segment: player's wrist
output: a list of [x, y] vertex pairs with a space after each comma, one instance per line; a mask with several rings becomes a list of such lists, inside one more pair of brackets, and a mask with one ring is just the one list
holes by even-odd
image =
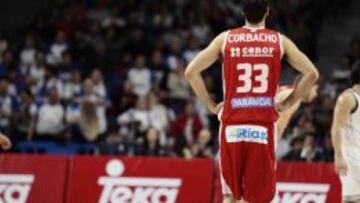
[[216, 108], [217, 104], [214, 102], [210, 102], [207, 106], [208, 109], [212, 112], [214, 112]]

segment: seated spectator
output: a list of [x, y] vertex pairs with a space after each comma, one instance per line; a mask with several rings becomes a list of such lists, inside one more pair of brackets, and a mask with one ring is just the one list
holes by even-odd
[[57, 65], [62, 62], [62, 53], [67, 50], [68, 50], [69, 46], [66, 38], [65, 32], [60, 30], [56, 34], [54, 43], [52, 44], [50, 48], [50, 52], [47, 54], [46, 59], [47, 62], [52, 65]]
[[166, 88], [166, 82], [168, 75], [169, 69], [165, 64], [163, 60], [163, 56], [161, 51], [155, 51], [152, 53], [151, 60], [151, 66], [150, 66], [154, 76], [155, 80], [155, 85], [162, 90], [165, 90]]
[[9, 133], [9, 129], [13, 111], [14, 111], [13, 106], [14, 108], [14, 103], [13, 99], [8, 92], [8, 84], [7, 80], [3, 79], [0, 79], [0, 132], [7, 134]]
[[93, 81], [94, 87], [94, 91], [101, 97], [105, 99], [107, 98], [107, 93], [105, 85], [103, 78], [103, 75], [100, 69], [94, 69], [91, 74], [91, 80]]
[[58, 93], [56, 89], [51, 89], [48, 94], [48, 101], [44, 104], [40, 106], [37, 117], [36, 126], [36, 132], [40, 139], [48, 139], [61, 140], [61, 141], [65, 140], [65, 132], [66, 128], [65, 121], [65, 110], [60, 102], [60, 98]]
[[152, 127], [156, 128], [159, 132], [159, 137], [160, 143], [163, 147], [166, 143], [166, 133], [168, 132], [170, 123], [174, 118], [175, 116], [173, 112], [166, 108], [163, 104], [159, 103], [157, 95], [153, 92], [150, 92], [148, 96], [147, 97], [149, 109], [151, 117], [155, 119], [152, 125]]
[[16, 115], [14, 120], [15, 126], [16, 138], [21, 140], [25, 140], [25, 139], [29, 140], [33, 137], [35, 129], [35, 125], [37, 110], [38, 112], [37, 107], [34, 101], [34, 99], [30, 91], [28, 90], [24, 90], [20, 93], [19, 104], [19, 111]]
[[[83, 85], [83, 90], [82, 94], [75, 99], [75, 102], [80, 105], [72, 105], [68, 112], [70, 120], [82, 126], [82, 132], [86, 131], [86, 134], [81, 135], [88, 136], [87, 141], [93, 141], [101, 134], [105, 133], [107, 129], [106, 110], [106, 101], [100, 96], [99, 96], [95, 90], [93, 81], [90, 79], [85, 79]], [[93, 128], [94, 132], [90, 129]], [[92, 124], [96, 124], [93, 127]]]
[[330, 136], [325, 136], [324, 141], [324, 142], [322, 150], [322, 158], [321, 158], [323, 161], [330, 162], [334, 161], [334, 151], [332, 143], [331, 138]]
[[71, 79], [71, 73], [77, 68], [73, 60], [73, 57], [69, 51], [63, 51], [61, 54], [61, 62], [56, 66], [54, 68], [57, 76], [60, 81], [65, 84], [69, 82]]
[[133, 155], [134, 147], [134, 143], [130, 143], [125, 140], [124, 141], [124, 136], [114, 129], [115, 130], [110, 130], [104, 141], [100, 142], [99, 147], [100, 154], [113, 155]]
[[102, 128], [101, 124], [100, 119], [97, 112], [97, 107], [95, 103], [90, 100], [84, 100], [80, 105], [80, 107], [72, 106], [68, 108], [67, 119], [68, 123], [75, 124], [77, 128], [78, 128], [83, 139], [87, 142], [93, 142], [97, 140], [101, 134], [105, 132], [104, 128]]
[[159, 134], [157, 130], [153, 128], [149, 128], [146, 132], [143, 142], [140, 148], [137, 150], [136, 155], [147, 156], [165, 156], [166, 154], [165, 150], [161, 147], [159, 140]]
[[21, 50], [19, 54], [20, 62], [21, 69], [27, 69], [31, 66], [35, 64], [36, 60], [36, 53], [35, 40], [31, 34], [28, 34], [25, 38], [24, 46]]
[[185, 78], [184, 76], [185, 66], [184, 62], [182, 61], [177, 61], [177, 66], [175, 70], [170, 72], [167, 83], [167, 87], [169, 91], [170, 97], [170, 98], [177, 99], [186, 99], [190, 98], [190, 88], [189, 84]]
[[198, 138], [197, 136], [197, 141], [193, 144], [191, 148], [192, 156], [198, 158], [212, 158], [214, 157], [214, 153], [213, 150], [210, 145], [211, 137], [211, 133], [209, 129], [205, 128], [199, 132]]
[[185, 50], [183, 54], [183, 58], [184, 58], [186, 63], [190, 63], [190, 62], [200, 51], [198, 47], [198, 40], [193, 36], [189, 36], [188, 40], [187, 44], [188, 43], [187, 49]]
[[297, 137], [292, 139], [290, 144], [291, 148], [291, 149], [282, 159], [286, 161], [298, 161], [302, 160], [301, 155], [303, 144], [303, 138], [301, 137]]
[[124, 133], [129, 135], [130, 139], [141, 134], [145, 133], [148, 128], [152, 126], [152, 122], [156, 122], [156, 119], [152, 118], [149, 110], [148, 107], [146, 98], [143, 97], [138, 99], [135, 107], [128, 110], [118, 116], [117, 121], [120, 126], [121, 129], [127, 129], [127, 133]]
[[17, 65], [13, 52], [9, 49], [7, 49], [3, 51], [2, 56], [2, 61], [0, 63], [0, 78], [3, 78], [7, 76], [7, 72], [10, 70], [15, 70], [17, 69]]
[[301, 152], [301, 159], [308, 162], [317, 161], [321, 160], [321, 152], [316, 145], [315, 139], [315, 135], [311, 133], [307, 133], [309, 134], [304, 135], [304, 143]]
[[31, 91], [34, 96], [36, 96], [37, 103], [38, 102], [44, 102], [46, 99], [51, 89], [56, 89], [57, 92], [63, 92], [63, 87], [61, 81], [59, 81], [55, 75], [48, 69], [45, 69], [45, 72], [44, 79], [40, 81], [32, 86], [31, 87]]
[[31, 85], [35, 85], [35, 86], [45, 79], [46, 65], [44, 53], [40, 51], [37, 51], [35, 57], [35, 63], [33, 64], [29, 67], [29, 71], [23, 72], [23, 74], [29, 78], [29, 82]]
[[172, 135], [176, 136], [176, 140], [184, 138], [187, 146], [191, 146], [197, 139], [197, 136], [202, 128], [203, 128], [203, 124], [202, 124], [199, 116], [194, 110], [194, 104], [192, 101], [188, 101], [185, 106], [185, 110], [182, 114], [178, 115], [172, 127], [171, 132]]
[[9, 43], [9, 42], [6, 36], [5, 35], [4, 31], [0, 31], [0, 63], [2, 60], [3, 52], [8, 49]]
[[149, 92], [152, 86], [151, 77], [151, 73], [149, 69], [145, 66], [145, 59], [143, 55], [138, 55], [135, 60], [134, 68], [133, 66], [129, 71], [127, 81], [130, 85], [133, 93], [139, 97], [141, 97], [146, 96]]
[[76, 97], [80, 96], [82, 92], [82, 79], [81, 72], [77, 70], [76, 70], [71, 73], [71, 77], [70, 81], [66, 84], [63, 85], [63, 92], [62, 94], [64, 99], [67, 101], [76, 99]]

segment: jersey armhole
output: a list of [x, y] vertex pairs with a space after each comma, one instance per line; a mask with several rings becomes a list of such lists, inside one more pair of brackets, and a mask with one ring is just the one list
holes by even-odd
[[221, 49], [222, 56], [223, 54], [224, 56], [227, 41], [228, 35], [230, 31], [228, 31], [230, 30], [226, 31], [223, 43]]
[[351, 114], [355, 113], [358, 109], [359, 107], [359, 102], [357, 97], [357, 93], [353, 90], [352, 89], [353, 94], [353, 98], [354, 97], [356, 102], [356, 106], [352, 109]]
[[283, 39], [281, 33], [278, 33], [279, 39], [280, 53], [281, 51], [280, 56], [281, 60], [282, 59], [284, 55], [284, 50]]

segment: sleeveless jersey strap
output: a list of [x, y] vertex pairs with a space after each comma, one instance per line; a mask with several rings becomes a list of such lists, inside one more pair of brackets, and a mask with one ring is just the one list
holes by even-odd
[[284, 48], [282, 34], [280, 33], [278, 33], [279, 40], [279, 44], [281, 53], [280, 55], [281, 59], [283, 58], [284, 54]]
[[226, 31], [224, 40], [222, 46], [222, 54], [224, 55], [226, 45], [228, 36], [230, 31], [228, 31], [230, 30]]
[[351, 88], [351, 92], [352, 92], [355, 98], [356, 102], [356, 104], [355, 108], [351, 111], [352, 114], [356, 112], [358, 110], [359, 106], [360, 96], [355, 90]]

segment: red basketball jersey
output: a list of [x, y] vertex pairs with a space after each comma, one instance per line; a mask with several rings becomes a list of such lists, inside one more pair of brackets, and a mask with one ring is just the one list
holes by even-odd
[[272, 30], [264, 28], [249, 28], [244, 27], [227, 31], [223, 49], [223, 68], [224, 108], [221, 117], [222, 121], [228, 123], [271, 123], [277, 120], [278, 115], [274, 105], [274, 98], [276, 94], [281, 73], [281, 60], [283, 53], [282, 41], [281, 34]]

